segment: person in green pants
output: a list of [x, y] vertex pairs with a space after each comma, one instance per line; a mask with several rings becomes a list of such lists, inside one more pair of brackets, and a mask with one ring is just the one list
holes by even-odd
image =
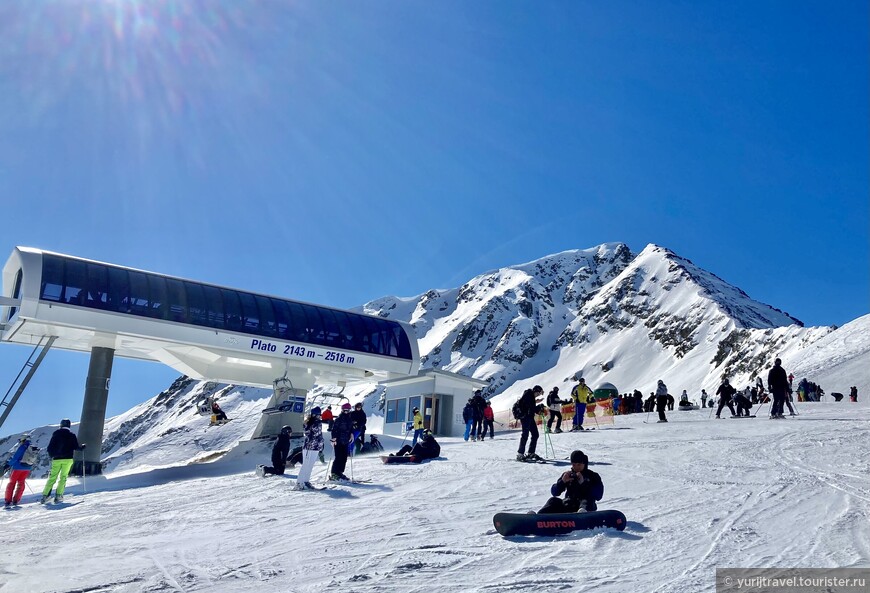
[[44, 488], [40, 503], [44, 504], [49, 500], [52, 489], [57, 481], [54, 502], [59, 503], [63, 501], [63, 494], [68, 475], [73, 463], [73, 452], [77, 450], [84, 450], [86, 445], [78, 443], [77, 437], [70, 429], [71, 423], [70, 419], [61, 419], [60, 428], [54, 432], [47, 448], [47, 452], [52, 459], [52, 463], [49, 477]]

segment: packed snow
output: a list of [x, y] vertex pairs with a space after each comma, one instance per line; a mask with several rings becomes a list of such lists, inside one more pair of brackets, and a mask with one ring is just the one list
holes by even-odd
[[[870, 567], [870, 468], [867, 397], [857, 402], [798, 403], [798, 416], [779, 421], [767, 420], [764, 407], [757, 418], [715, 420], [709, 409], [669, 412], [669, 424], [654, 423], [655, 413], [617, 417], [615, 424], [592, 431], [551, 435], [552, 452], [539, 440], [537, 452], [562, 460], [575, 448], [585, 451], [606, 485], [600, 509], [622, 509], [629, 521], [624, 532], [600, 529], [555, 537], [502, 537], [493, 530], [492, 515], [500, 511], [523, 512], [541, 507], [563, 467], [514, 462], [519, 433], [498, 427], [495, 439], [477, 442], [441, 437], [442, 458], [418, 465], [385, 466], [373, 455], [353, 459], [353, 477], [372, 481], [313, 492], [293, 492], [295, 470], [282, 477], [258, 478], [253, 470], [257, 463], [268, 463], [270, 443], [242, 441], [214, 460], [193, 450], [179, 451], [182, 432], [190, 442], [217, 444], [222, 433], [251, 421], [238, 417], [225, 426], [209, 427], [203, 417], [188, 430], [165, 431], [165, 436], [142, 447], [141, 455], [131, 453], [120, 468], [100, 477], [70, 478], [64, 504], [40, 506], [36, 501], [45, 479], [31, 479], [21, 507], [0, 513], [4, 546], [0, 562], [0, 592], [250, 592], [501, 591], [535, 590], [684, 592], [713, 591], [715, 567]], [[170, 460], [200, 455], [201, 462], [159, 465], [161, 455]], [[387, 451], [399, 449], [400, 439], [383, 437]], [[317, 465], [313, 478], [322, 483], [327, 466]]]

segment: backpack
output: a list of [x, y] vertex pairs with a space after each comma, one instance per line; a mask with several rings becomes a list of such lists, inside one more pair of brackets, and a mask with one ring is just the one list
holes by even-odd
[[23, 464], [33, 466], [37, 463], [38, 459], [39, 448], [35, 446], [30, 446], [23, 454], [20, 461]]
[[511, 409], [512, 414], [514, 419], [521, 420], [524, 416], [524, 412], [523, 408], [521, 404], [521, 399], [518, 399], [513, 405]]

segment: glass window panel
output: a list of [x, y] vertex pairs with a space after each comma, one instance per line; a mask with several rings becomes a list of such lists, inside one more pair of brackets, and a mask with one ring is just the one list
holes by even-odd
[[385, 421], [387, 423], [404, 422], [406, 417], [407, 401], [404, 399], [387, 400], [387, 409]]
[[148, 277], [150, 301], [148, 312], [149, 317], [160, 319], [169, 319], [169, 313], [170, 309], [169, 302], [168, 291], [165, 278], [161, 276], [149, 275]]
[[370, 352], [372, 351], [370, 338], [363, 316], [358, 315], [348, 312], [347, 317], [352, 329], [352, 341], [349, 347], [362, 352]]
[[149, 293], [148, 276], [141, 272], [133, 271], [129, 271], [129, 286], [130, 294], [129, 298], [130, 306], [130, 312], [137, 315], [149, 316]]
[[65, 263], [65, 274], [64, 281], [65, 285], [64, 298], [67, 303], [78, 305], [85, 305], [87, 290], [87, 268], [84, 262], [77, 260], [67, 260]]
[[259, 313], [259, 328], [260, 333], [268, 336], [273, 337], [277, 334], [274, 310], [273, 312], [271, 301], [269, 298], [261, 296], [255, 296], [255, 299]]
[[325, 331], [321, 315], [316, 307], [305, 304], [301, 305], [305, 313], [307, 324], [308, 342], [319, 345], [326, 345]]
[[333, 311], [333, 314], [338, 327], [339, 335], [336, 345], [341, 348], [350, 349], [354, 349], [354, 338], [352, 326], [348, 314], [342, 311]]
[[226, 329], [232, 331], [241, 331], [243, 326], [242, 319], [242, 312], [241, 305], [239, 301], [238, 294], [234, 291], [225, 289], [221, 289], [221, 293], [223, 298], [223, 304], [224, 308]]
[[335, 317], [335, 313], [332, 309], [319, 308], [320, 317], [322, 321], [324, 345], [332, 347], [340, 347], [341, 343], [341, 334], [339, 326]]
[[259, 328], [259, 312], [253, 295], [242, 292], [237, 292], [241, 305], [243, 322], [242, 327], [242, 331], [250, 332], [251, 331], [256, 332]]
[[290, 327], [291, 335], [287, 338], [295, 341], [310, 342], [308, 322], [304, 309], [301, 304], [293, 302], [287, 302], [287, 308], [290, 315]]
[[107, 267], [108, 277], [107, 305], [110, 310], [126, 313], [130, 311], [129, 302], [129, 280], [127, 270], [121, 268], [111, 267]]
[[226, 326], [225, 325], [223, 302], [220, 289], [212, 286], [203, 285], [202, 288], [206, 303], [207, 313], [207, 326], [222, 329]]
[[[13, 286], [12, 296], [13, 300], [19, 298], [23, 274], [22, 270], [18, 268]], [[17, 307], [10, 307], [7, 319], [11, 319], [15, 314], [17, 310]]]
[[188, 323], [187, 310], [186, 292], [183, 282], [173, 279], [165, 278], [167, 293], [167, 302], [169, 311], [166, 319], [177, 322]]
[[87, 263], [87, 306], [95, 308], [106, 308], [108, 299], [108, 272], [106, 267], [99, 264]]
[[408, 409], [407, 420], [409, 421], [413, 419], [413, 408], [415, 407], [420, 408], [421, 398], [420, 396], [415, 396], [408, 399], [409, 404]]
[[64, 261], [57, 257], [43, 253], [42, 277], [40, 299], [49, 301], [62, 302], [63, 297], [64, 277]]
[[276, 336], [282, 339], [288, 340], [292, 340], [291, 333], [291, 314], [287, 302], [276, 299], [271, 299], [271, 302], [275, 317], [276, 329]]
[[208, 326], [208, 315], [206, 301], [201, 284], [190, 282], [184, 282], [187, 302], [188, 318], [188, 323], [203, 326]]

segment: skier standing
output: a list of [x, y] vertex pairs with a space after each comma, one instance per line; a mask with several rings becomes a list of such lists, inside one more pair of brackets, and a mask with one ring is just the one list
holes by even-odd
[[582, 426], [586, 410], [587, 403], [593, 396], [592, 390], [587, 386], [583, 377], [579, 377], [577, 385], [571, 390], [571, 395], [575, 408], [574, 415], [572, 421], [572, 431], [580, 431], [584, 430]]
[[487, 401], [482, 395], [482, 391], [478, 388], [475, 392], [471, 400], [473, 408], [473, 425], [471, 433], [472, 437], [472, 440], [483, 441], [482, 436], [484, 416], [484, 411]]
[[727, 378], [724, 378], [721, 384], [715, 394], [720, 396], [719, 405], [715, 417], [720, 418], [721, 411], [727, 404], [732, 416], [735, 416], [735, 411], [732, 402], [732, 396], [736, 393], [736, 389], [731, 386]]
[[[522, 428], [522, 432], [518, 450], [517, 461], [537, 461], [542, 459], [535, 453], [536, 445], [539, 435], [535, 419], [535, 414], [540, 410], [535, 398], [543, 394], [543, 389], [537, 385], [532, 389], [525, 390], [519, 402], [522, 413], [520, 420]], [[525, 453], [525, 447], [530, 434], [532, 439], [529, 442], [528, 454]], [[545, 408], [541, 404], [540, 412]]]
[[363, 409], [362, 403], [358, 402], [350, 414], [353, 425], [353, 429], [354, 433], [353, 438], [353, 443], [349, 448], [348, 454], [351, 454], [355, 445], [357, 453], [360, 451], [365, 441], [366, 426], [367, 416]]
[[656, 393], [655, 391], [656, 399], [656, 408], [659, 418], [658, 422], [661, 423], [668, 422], [665, 413], [665, 411], [668, 405], [669, 397], [672, 401], [673, 398], [668, 394], [668, 390], [664, 382], [660, 379], [657, 383]]
[[[543, 514], [556, 513], [569, 513], [581, 511], [597, 511], [596, 501], [601, 500], [604, 490], [603, 483], [599, 474], [588, 469], [588, 458], [581, 450], [574, 450], [570, 456], [571, 470], [563, 473], [551, 488], [551, 497], [538, 512]], [[564, 500], [559, 497], [563, 492], [567, 493]]]
[[489, 401], [487, 401], [483, 413], [484, 417], [483, 426], [484, 424], [483, 433], [481, 439], [485, 438], [488, 429], [490, 435], [490, 439], [494, 439], [494, 414]]
[[350, 416], [351, 406], [348, 402], [341, 405], [341, 414], [335, 419], [331, 433], [331, 442], [333, 446], [335, 455], [330, 476], [330, 480], [349, 480], [343, 473], [345, 469], [349, 452], [348, 447], [353, 441], [353, 423]]
[[412, 411], [413, 413], [413, 423], [414, 435], [412, 441], [412, 446], [416, 444], [419, 438], [422, 434], [424, 429], [424, 423], [423, 418], [420, 412], [418, 407], [414, 407]]
[[78, 443], [77, 436], [70, 431], [71, 423], [70, 419], [61, 419], [60, 428], [53, 433], [46, 451], [52, 459], [52, 464], [48, 480], [45, 485], [40, 503], [47, 503], [56, 481], [57, 485], [54, 502], [59, 503], [63, 501], [63, 494], [67, 478], [73, 463], [73, 452], [77, 450], [84, 450], [86, 445]]
[[10, 479], [5, 492], [5, 507], [17, 506], [22, 498], [24, 492], [26, 480], [33, 468], [32, 463], [26, 463], [24, 459], [32, 445], [30, 434], [23, 434], [19, 441], [15, 451], [8, 462], [9, 467], [11, 471], [10, 475]]
[[296, 490], [315, 489], [310, 481], [310, 478], [315, 461], [318, 457], [324, 446], [322, 432], [321, 407], [312, 407], [310, 414], [303, 424], [304, 437], [302, 465], [297, 476]]
[[780, 358], [776, 358], [773, 366], [768, 373], [768, 389], [771, 393], [773, 400], [770, 416], [771, 419], [783, 419], [784, 404], [787, 392], [789, 388], [787, 374], [782, 366], [782, 362]]
[[562, 420], [561, 407], [564, 402], [559, 396], [559, 387], [553, 387], [553, 388], [547, 397], [547, 405], [550, 411], [550, 417], [547, 423], [547, 429], [549, 433], [552, 428], [553, 421], [556, 420], [556, 426], [555, 433], [562, 433], [561, 424]]

